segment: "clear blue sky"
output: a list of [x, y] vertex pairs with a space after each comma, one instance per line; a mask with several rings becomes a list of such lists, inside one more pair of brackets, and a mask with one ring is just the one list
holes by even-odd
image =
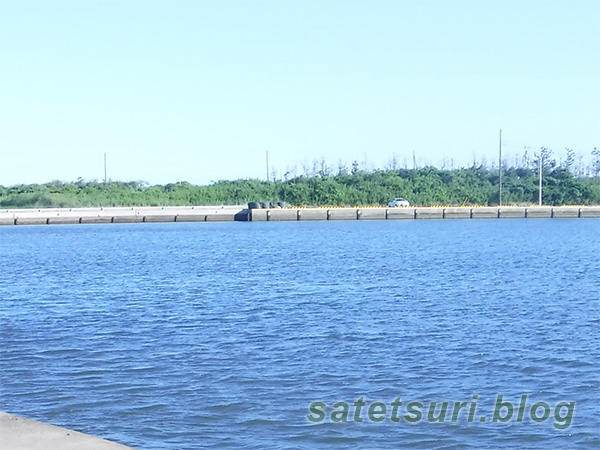
[[359, 1], [297, 0], [262, 1], [104, 0], [0, 0], [0, 185], [103, 177], [103, 152], [107, 152], [109, 177], [116, 180], [144, 180], [153, 184], [185, 180], [201, 184], [222, 179], [265, 178], [265, 150], [279, 174], [323, 156], [334, 166], [340, 160], [366, 162], [372, 167], [383, 167], [394, 152], [411, 167], [413, 150], [421, 165], [454, 161], [455, 166], [472, 163], [474, 154], [491, 161], [497, 158], [499, 128], [503, 130], [504, 150], [510, 159], [528, 145], [532, 152], [542, 146], [551, 147], [559, 158], [567, 146], [588, 157], [592, 149], [600, 146], [600, 0]]

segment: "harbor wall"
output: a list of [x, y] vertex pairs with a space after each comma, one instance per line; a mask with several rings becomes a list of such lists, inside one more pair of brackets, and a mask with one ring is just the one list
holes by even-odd
[[600, 206], [562, 206], [558, 207], [548, 206], [539, 207], [421, 207], [399, 208], [380, 208], [376, 207], [358, 208], [311, 208], [289, 209], [256, 209], [248, 210], [248, 220], [256, 222], [273, 221], [362, 220], [398, 220], [409, 219], [413, 220], [434, 219], [485, 219], [532, 218], [600, 218]]
[[96, 208], [64, 208], [42, 209], [14, 209], [0, 210], [0, 225], [91, 224], [114, 223], [150, 223], [173, 222], [186, 222], [247, 221], [249, 217], [247, 210], [244, 206], [225, 206], [158, 207], [118, 207]]
[[463, 219], [568, 218], [600, 218], [600, 206], [542, 206], [516, 207], [512, 206], [500, 207], [420, 207], [398, 208], [372, 207], [340, 208], [342, 207], [263, 209], [248, 209], [242, 206], [222, 206], [212, 207], [197, 206], [193, 207], [83, 208], [0, 210], [0, 225], [35, 225], [78, 224], [189, 222], [212, 222], [251, 221], [256, 222], [366, 220], [400, 220]]

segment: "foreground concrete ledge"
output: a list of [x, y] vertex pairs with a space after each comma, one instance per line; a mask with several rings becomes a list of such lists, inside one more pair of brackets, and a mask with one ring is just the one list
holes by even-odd
[[78, 432], [13, 415], [0, 412], [0, 450], [135, 450], [133, 448]]

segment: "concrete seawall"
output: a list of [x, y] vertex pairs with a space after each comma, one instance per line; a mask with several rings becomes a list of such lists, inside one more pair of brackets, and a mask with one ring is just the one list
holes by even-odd
[[71, 430], [0, 412], [0, 450], [116, 450], [135, 450], [133, 448]]
[[425, 219], [477, 219], [532, 218], [600, 218], [600, 206], [565, 206], [557, 207], [548, 206], [544, 207], [428, 207], [394, 208], [314, 208], [292, 209], [253, 209], [248, 211], [248, 220], [256, 222], [273, 221], [302, 221], [335, 220], [397, 220], [410, 219], [414, 220]]
[[188, 207], [118, 207], [96, 208], [67, 208], [45, 209], [22, 209], [0, 210], [0, 225], [86, 224], [117, 223], [130, 223], [185, 222], [243, 221], [248, 221], [248, 214], [244, 206], [192, 206]]
[[330, 208], [247, 209], [242, 206], [219, 206], [213, 207], [196, 206], [192, 207], [132, 207], [96, 208], [33, 209], [0, 210], [0, 225], [34, 225], [77, 224], [130, 223], [248, 221], [310, 221], [365, 220], [478, 219], [537, 218], [600, 218], [600, 206], [578, 206], [482, 207], [428, 207], [388, 208], [382, 207]]

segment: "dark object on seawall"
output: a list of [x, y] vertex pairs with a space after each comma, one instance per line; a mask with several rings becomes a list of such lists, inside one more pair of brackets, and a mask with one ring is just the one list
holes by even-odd
[[269, 209], [276, 208], [274, 209], [282, 208], [286, 208], [288, 203], [284, 202], [280, 202], [282, 201], [276, 202], [272, 201], [270, 202], [249, 202], [248, 205], [248, 209]]

